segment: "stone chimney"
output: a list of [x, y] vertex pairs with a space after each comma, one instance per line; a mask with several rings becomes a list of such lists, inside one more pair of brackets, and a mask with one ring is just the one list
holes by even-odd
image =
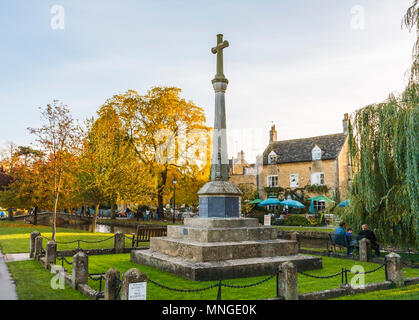
[[244, 153], [244, 151], [242, 151], [238, 153], [238, 162], [239, 164], [243, 164], [245, 160]]
[[277, 132], [275, 128], [275, 125], [272, 125], [270, 132], [270, 138], [269, 143], [276, 142], [277, 140]]
[[344, 113], [343, 126], [343, 132], [344, 134], [348, 134], [348, 129], [349, 117], [347, 112], [345, 115]]

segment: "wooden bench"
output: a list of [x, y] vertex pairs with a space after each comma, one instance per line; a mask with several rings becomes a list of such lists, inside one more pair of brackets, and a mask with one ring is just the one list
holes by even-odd
[[[348, 238], [346, 235], [337, 235], [330, 233], [329, 234], [329, 238], [331, 242], [333, 252], [336, 252], [336, 247], [338, 247], [340, 249], [344, 248], [348, 248], [350, 245]], [[353, 248], [358, 249], [358, 246], [354, 246], [352, 245]]]
[[146, 228], [138, 226], [135, 234], [132, 234], [133, 238], [132, 239], [132, 247], [138, 247], [139, 242], [149, 242], [151, 237], [162, 237], [167, 236], [167, 228]]

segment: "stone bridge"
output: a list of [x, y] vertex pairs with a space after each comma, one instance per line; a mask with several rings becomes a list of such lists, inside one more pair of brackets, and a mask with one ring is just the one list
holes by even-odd
[[[78, 214], [69, 213], [57, 212], [57, 221], [60, 221], [60, 223], [70, 223], [68, 224], [84, 222], [88, 223], [92, 222], [93, 218], [92, 216], [86, 216]], [[52, 221], [53, 213], [54, 212], [50, 212], [44, 211], [37, 214], [38, 220], [38, 221], [42, 219], [51, 219]], [[28, 223], [33, 223], [34, 216], [32, 215], [25, 215], [27, 216], [23, 216], [23, 219]], [[18, 219], [22, 217], [14, 217]]]

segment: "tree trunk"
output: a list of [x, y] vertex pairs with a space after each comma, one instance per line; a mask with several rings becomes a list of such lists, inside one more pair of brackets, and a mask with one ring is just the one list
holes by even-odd
[[54, 205], [53, 218], [52, 235], [52, 240], [56, 241], [56, 229], [57, 215], [58, 197], [58, 193], [54, 195]]
[[13, 213], [13, 209], [11, 208], [9, 208], [8, 211], [8, 220], [10, 221], [14, 221]]
[[111, 219], [116, 219], [115, 207], [115, 203], [113, 199], [111, 201]]
[[99, 209], [100, 204], [98, 202], [95, 206], [94, 217], [93, 216], [92, 227], [92, 232], [95, 233], [96, 231], [96, 227], [98, 215]]
[[158, 191], [157, 189], [158, 195], [158, 207], [157, 211], [159, 215], [159, 219], [162, 218], [163, 218], [163, 194], [166, 183], [167, 177], [167, 168], [165, 168], [165, 170], [161, 172], [159, 181], [158, 182]]
[[35, 206], [34, 211], [33, 215], [34, 213], [33, 224], [36, 225], [37, 225], [37, 221], [38, 207]]

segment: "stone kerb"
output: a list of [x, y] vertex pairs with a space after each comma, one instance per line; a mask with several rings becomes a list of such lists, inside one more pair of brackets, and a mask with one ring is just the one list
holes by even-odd
[[278, 288], [279, 290], [278, 295], [286, 300], [298, 300], [298, 278], [297, 267], [292, 262], [286, 262], [279, 265], [278, 270], [279, 271], [278, 278]]
[[87, 284], [88, 282], [88, 275], [89, 277], [88, 269], [88, 256], [83, 252], [78, 252], [73, 258], [72, 280], [72, 287], [75, 288], [82, 284]]
[[40, 235], [35, 238], [34, 253], [34, 259], [39, 261], [43, 253], [43, 249], [42, 247], [43, 243], [43, 239]]
[[35, 257], [35, 239], [39, 236], [41, 235], [39, 231], [33, 231], [30, 235], [30, 258], [34, 259]]
[[107, 300], [117, 300], [119, 297], [118, 291], [119, 288], [120, 272], [114, 268], [111, 268], [106, 272], [105, 277], [105, 286], [104, 299]]
[[364, 238], [359, 241], [359, 257], [360, 261], [362, 261], [366, 262], [371, 261], [372, 256], [371, 253], [371, 244], [370, 240]]
[[120, 232], [116, 232], [114, 236], [114, 245], [115, 253], [122, 253], [124, 252], [125, 244], [125, 239], [124, 234], [123, 234]]
[[121, 300], [129, 300], [130, 296], [130, 284], [139, 283], [143, 283], [147, 281], [147, 275], [139, 270], [135, 268], [130, 268], [132, 269], [127, 270], [123, 275], [121, 287]]
[[387, 279], [393, 283], [397, 286], [400, 287], [404, 286], [405, 283], [404, 278], [402, 267], [401, 257], [397, 254], [395, 253], [391, 253], [386, 256], [386, 271]]
[[57, 243], [53, 240], [50, 240], [47, 244], [45, 260], [45, 268], [47, 268], [52, 264], [56, 264], [56, 263]]

